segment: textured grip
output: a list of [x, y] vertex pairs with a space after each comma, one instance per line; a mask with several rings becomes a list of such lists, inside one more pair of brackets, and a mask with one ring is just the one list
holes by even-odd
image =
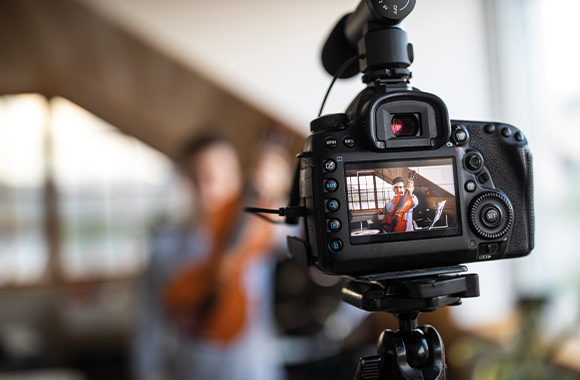
[[508, 256], [517, 256], [529, 253], [533, 246], [533, 230], [534, 226], [533, 195], [532, 155], [525, 141], [518, 141], [514, 138], [515, 132], [506, 138], [501, 131], [509, 127], [512, 131], [518, 130], [514, 127], [502, 124], [498, 124], [493, 130], [486, 131], [484, 124], [472, 122], [463, 122], [470, 134], [470, 146], [478, 150], [485, 157], [486, 166], [494, 182], [495, 187], [505, 193], [511, 202], [514, 210], [514, 218]]

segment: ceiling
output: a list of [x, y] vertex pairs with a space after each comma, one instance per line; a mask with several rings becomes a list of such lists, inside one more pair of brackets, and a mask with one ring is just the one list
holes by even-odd
[[173, 156], [183, 141], [196, 133], [222, 126], [236, 126], [222, 129], [227, 133], [243, 130], [235, 139], [242, 146], [246, 146], [254, 139], [259, 139], [263, 128], [277, 122], [276, 118], [230, 91], [193, 68], [166, 54], [113, 22], [81, 2], [72, 0], [2, 0], [0, 4], [0, 45], [2, 52], [0, 56], [0, 95], [33, 92], [42, 93], [48, 97], [62, 96], [85, 108], [96, 115], [163, 152]]
[[[223, 0], [219, 2], [190, 0], [1, 0], [0, 8], [0, 94], [37, 92], [50, 96], [63, 96], [162, 152], [173, 155], [185, 139], [208, 128], [221, 128], [247, 150], [261, 135], [264, 127], [274, 124], [281, 125], [301, 136], [307, 134], [309, 123], [316, 115], [331, 77], [323, 71], [319, 61], [320, 49], [330, 29], [341, 16], [355, 8], [355, 0], [297, 0], [283, 3], [265, 0]], [[448, 103], [452, 116], [461, 116], [460, 110], [471, 118], [489, 119], [493, 96], [490, 90], [484, 0], [431, 0], [418, 3], [413, 14], [405, 23], [415, 47], [414, 84], [439, 95]], [[362, 87], [359, 77], [337, 84], [327, 103], [326, 112], [342, 112]], [[453, 57], [469, 57], [469, 62], [455, 65]], [[445, 21], [432, 15], [445, 9]]]

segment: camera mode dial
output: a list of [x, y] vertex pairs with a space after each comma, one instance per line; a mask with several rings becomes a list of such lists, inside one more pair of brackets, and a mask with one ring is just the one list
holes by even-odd
[[347, 128], [347, 124], [349, 120], [346, 114], [331, 114], [320, 117], [316, 119], [311, 122], [310, 127], [312, 133], [330, 131], [342, 130]]
[[513, 223], [513, 208], [509, 199], [500, 193], [492, 192], [488, 192], [478, 195], [471, 203], [469, 209], [469, 223], [473, 231], [480, 237], [484, 239], [496, 239], [505, 235], [510, 229]]

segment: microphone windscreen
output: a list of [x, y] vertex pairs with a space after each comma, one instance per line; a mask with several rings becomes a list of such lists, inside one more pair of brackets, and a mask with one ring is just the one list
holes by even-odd
[[[350, 14], [347, 14], [339, 21], [325, 43], [322, 52], [322, 62], [326, 71], [334, 77], [344, 62], [353, 57], [358, 55], [358, 51], [356, 47], [351, 44], [346, 37], [345, 30], [346, 21]], [[350, 78], [359, 73], [359, 69], [358, 65], [354, 63], [345, 69], [339, 78]]]

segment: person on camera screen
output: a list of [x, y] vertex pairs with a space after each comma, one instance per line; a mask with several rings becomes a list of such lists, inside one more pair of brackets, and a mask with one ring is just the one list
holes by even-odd
[[392, 181], [393, 189], [395, 195], [392, 200], [386, 203], [383, 211], [384, 217], [382, 221], [383, 229], [386, 233], [397, 232], [414, 231], [413, 222], [413, 209], [417, 206], [419, 202], [416, 196], [413, 194], [414, 190], [414, 181], [409, 179], [406, 186], [405, 186], [403, 177], [397, 177]]

